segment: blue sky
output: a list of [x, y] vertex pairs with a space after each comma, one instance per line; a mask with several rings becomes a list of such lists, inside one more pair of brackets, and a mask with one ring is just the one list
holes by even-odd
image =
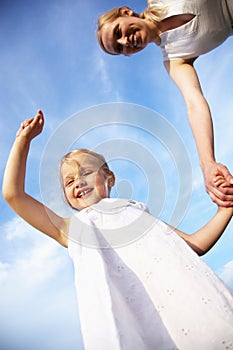
[[[64, 215], [71, 212], [63, 204], [57, 176], [57, 160], [62, 152], [74, 147], [91, 147], [101, 151], [105, 150], [118, 179], [113, 195], [126, 196], [152, 204], [151, 211], [167, 221], [175, 218], [180, 229], [191, 233], [203, 225], [217, 210], [205, 192], [194, 141], [187, 121], [184, 103], [180, 94], [163, 68], [159, 49], [152, 45], [143, 52], [131, 57], [114, 57], [104, 54], [97, 45], [95, 30], [98, 16], [107, 9], [126, 4], [119, 1], [62, 0], [38, 1], [5, 1], [0, 3], [0, 42], [1, 46], [0, 61], [0, 172], [1, 180], [9, 151], [20, 122], [25, 118], [35, 115], [38, 108], [44, 111], [46, 121], [43, 134], [32, 142], [27, 173], [27, 191]], [[73, 269], [66, 250], [19, 219], [0, 197], [1, 212], [0, 217], [0, 287], [1, 291], [0, 310], [0, 350], [82, 349], [82, 345], [73, 280]], [[197, 60], [196, 65], [204, 92], [210, 104], [215, 130], [216, 157], [233, 172], [232, 140], [233, 120], [232, 115], [233, 105], [232, 64], [233, 58], [232, 37], [220, 47]], [[233, 227], [231, 223], [220, 241], [203, 259], [233, 288]], [[139, 12], [146, 6], [146, 2], [128, 0], [127, 4]], [[73, 125], [72, 132], [64, 132], [69, 125]]]

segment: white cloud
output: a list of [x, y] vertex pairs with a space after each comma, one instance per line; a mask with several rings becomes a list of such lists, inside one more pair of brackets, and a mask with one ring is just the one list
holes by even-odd
[[[10, 287], [15, 284], [20, 285], [20, 281], [24, 280], [24, 287], [32, 289], [39, 285], [43, 285], [47, 281], [58, 274], [63, 269], [66, 264], [66, 255], [62, 248], [56, 242], [44, 237], [35, 229], [30, 226], [18, 217], [14, 217], [11, 221], [7, 222], [1, 227], [1, 231], [9, 243], [15, 247], [14, 252], [12, 252], [13, 258], [10, 262], [0, 262], [0, 281], [4, 281], [4, 285]], [[30, 279], [25, 277], [30, 276]]]
[[18, 257], [12, 267], [11, 272], [13, 278], [19, 281], [23, 279], [27, 276], [30, 276], [30, 279], [25, 280], [24, 285], [27, 284], [27, 288], [34, 288], [45, 283], [47, 281], [54, 277], [63, 267], [64, 259], [65, 258], [59, 255], [59, 250], [52, 242], [48, 240], [47, 242], [44, 242], [35, 246], [27, 253], [25, 257], [20, 258]]
[[219, 273], [220, 278], [231, 288], [233, 289], [233, 260], [225, 264]]
[[96, 51], [95, 55], [97, 59], [95, 60], [96, 64], [95, 66], [96, 74], [97, 75], [98, 75], [101, 81], [100, 85], [103, 93], [106, 94], [110, 93], [112, 90], [112, 84], [111, 80], [109, 76], [109, 71], [107, 63], [103, 56], [102, 56], [97, 52]]
[[[65, 249], [49, 238], [45, 237], [18, 217], [14, 218], [0, 227], [1, 233], [6, 238], [4, 244], [8, 253], [5, 261], [0, 261], [0, 286], [1, 290], [0, 309], [1, 316], [0, 323], [0, 327], [2, 331], [0, 346], [4, 346], [4, 349], [22, 349], [26, 350], [33, 349], [38, 350], [42, 348], [46, 350], [53, 348], [62, 350], [66, 348], [66, 344], [69, 349], [82, 348], [80, 330], [73, 277], [72, 265]], [[35, 342], [40, 332], [40, 340], [37, 344]]]
[[32, 229], [32, 228], [20, 218], [16, 216], [12, 220], [7, 222], [3, 225], [1, 227], [1, 231], [5, 233], [4, 234], [7, 240], [12, 240], [17, 238], [21, 239], [26, 238], [30, 231], [31, 233]]

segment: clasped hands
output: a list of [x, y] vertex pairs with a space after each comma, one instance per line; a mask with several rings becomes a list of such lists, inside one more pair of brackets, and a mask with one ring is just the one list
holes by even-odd
[[229, 207], [233, 206], [233, 177], [225, 165], [220, 163], [214, 162], [203, 170], [203, 172], [206, 190], [213, 202], [220, 206], [225, 207]]

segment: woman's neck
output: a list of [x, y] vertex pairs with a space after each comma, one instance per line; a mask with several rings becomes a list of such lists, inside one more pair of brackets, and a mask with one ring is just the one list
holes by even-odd
[[179, 14], [181, 15], [176, 15], [168, 17], [157, 23], [160, 33], [160, 34], [169, 30], [171, 30], [179, 27], [183, 25], [192, 20], [195, 16], [196, 15], [190, 14]]
[[161, 22], [153, 22], [149, 20], [145, 19], [146, 22], [147, 20], [147, 25], [149, 29], [149, 33], [150, 37], [149, 40], [151, 43], [153, 42], [158, 45], [160, 45], [160, 37], [161, 31], [159, 27], [159, 23]]
[[151, 28], [154, 27], [154, 37], [152, 41], [156, 43], [159, 46], [161, 43], [160, 35], [164, 32], [177, 28], [183, 25], [192, 20], [195, 16], [196, 15], [188, 14], [182, 14], [180, 15], [176, 15], [166, 18], [159, 22], [151, 22], [152, 24]]

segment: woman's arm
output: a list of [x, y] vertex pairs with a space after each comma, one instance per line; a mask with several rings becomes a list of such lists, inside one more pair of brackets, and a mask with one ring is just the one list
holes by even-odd
[[15, 212], [26, 221], [37, 229], [56, 240], [63, 246], [67, 247], [67, 237], [69, 224], [69, 220], [62, 218], [54, 213], [48, 208], [25, 192], [25, 179], [27, 159], [31, 141], [34, 138], [42, 132], [44, 121], [43, 113], [39, 110], [35, 118], [28, 119], [22, 123], [20, 128], [16, 134], [16, 138], [11, 150], [6, 167], [3, 182], [2, 192], [5, 199]]
[[[195, 70], [191, 62], [189, 63], [182, 60], [172, 60], [164, 63], [169, 74], [183, 95], [186, 105], [189, 120], [195, 140], [199, 157], [200, 163], [204, 178], [206, 189], [213, 201], [222, 206], [233, 206], [233, 177], [225, 166], [215, 161], [214, 152], [214, 142], [212, 120], [210, 110], [208, 104], [203, 95], [199, 81]], [[223, 176], [230, 186], [222, 188], [215, 187], [214, 178], [219, 175]]]
[[202, 255], [209, 251], [218, 240], [220, 238], [231, 219], [233, 214], [233, 207], [223, 208], [225, 207], [219, 207], [217, 212], [211, 220], [204, 226], [193, 234], [189, 235], [177, 229], [172, 228], [178, 235], [186, 241], [189, 245], [198, 255]]

